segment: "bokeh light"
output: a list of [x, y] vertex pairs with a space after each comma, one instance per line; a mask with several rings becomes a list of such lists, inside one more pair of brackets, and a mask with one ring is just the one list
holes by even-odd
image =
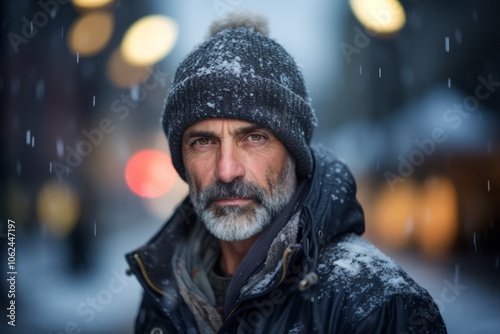
[[128, 186], [134, 193], [141, 197], [148, 198], [156, 198], [168, 192], [174, 184], [177, 174], [168, 155], [158, 150], [144, 150], [137, 153], [130, 158], [125, 169], [125, 179]]
[[369, 220], [373, 220], [373, 236], [379, 244], [389, 249], [398, 250], [406, 249], [411, 245], [417, 246], [426, 257], [437, 258], [447, 255], [456, 241], [458, 230], [458, 202], [455, 186], [449, 178], [435, 176], [422, 183], [407, 179], [392, 190], [388, 187], [382, 187], [375, 197], [373, 211]]
[[68, 36], [68, 42], [69, 48], [73, 53], [77, 53], [81, 56], [89, 57], [97, 54], [105, 48], [111, 38], [114, 26], [114, 20], [113, 16], [110, 12], [100, 11], [98, 12], [94, 12], [84, 15], [74, 22], [70, 29]]
[[145, 81], [149, 77], [148, 66], [138, 66], [132, 65], [127, 62], [123, 59], [122, 55], [119, 49], [116, 49], [112, 54], [108, 60], [107, 67], [106, 69], [109, 80], [115, 85], [120, 88], [130, 88], [134, 86], [138, 85]]
[[37, 212], [38, 218], [42, 225], [46, 227], [49, 232], [53, 235], [63, 237], [69, 234], [75, 227], [81, 211], [79, 198], [76, 192], [67, 184], [50, 181], [43, 186], [38, 194], [37, 203]]
[[419, 223], [416, 227], [417, 242], [425, 255], [431, 257], [439, 257], [445, 255], [449, 252], [455, 241], [457, 235], [458, 219], [457, 197], [455, 188], [453, 184], [448, 178], [442, 177], [434, 177], [425, 181], [421, 189], [421, 195], [419, 200], [420, 208], [418, 212], [420, 216]]
[[152, 15], [143, 18], [134, 23], [127, 31], [122, 42], [121, 51], [125, 60], [131, 64], [136, 65], [152, 65], [167, 55], [172, 49], [176, 42], [178, 34], [178, 27], [176, 22], [172, 19], [166, 16], [158, 15]]
[[75, 7], [85, 9], [95, 9], [105, 7], [109, 5], [115, 1], [113, 0], [72, 0], [72, 3]]
[[383, 187], [375, 200], [373, 211], [374, 234], [381, 244], [390, 248], [397, 250], [405, 248], [411, 240], [415, 223], [414, 206], [417, 199], [414, 192], [415, 185], [410, 179], [399, 185], [396, 189], [392, 190], [388, 187]]
[[170, 216], [178, 205], [185, 197], [188, 194], [189, 190], [188, 186], [180, 177], [176, 177], [173, 185], [169, 192], [159, 197], [155, 198], [144, 198], [143, 203], [146, 210], [154, 217], [164, 220]]
[[398, 0], [349, 0], [350, 5], [355, 16], [365, 28], [375, 34], [393, 34], [402, 29], [406, 21], [406, 17], [404, 9]]

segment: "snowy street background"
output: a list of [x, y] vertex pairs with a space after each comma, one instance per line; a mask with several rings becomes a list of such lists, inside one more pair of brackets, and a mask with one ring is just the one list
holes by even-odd
[[[366, 237], [395, 260], [418, 282], [429, 291], [438, 304], [450, 333], [500, 333], [500, 47], [500, 3], [490, 0], [438, 1], [383, 0], [301, 1], [225, 0], [193, 1], [55, 0], [25, 1], [2, 1], [0, 82], [2, 142], [0, 157], [0, 333], [94, 333], [99, 334], [132, 333], [142, 291], [134, 278], [127, 276], [124, 254], [143, 244], [159, 229], [188, 191], [170, 164], [168, 146], [159, 122], [166, 93], [179, 60], [204, 39], [210, 22], [231, 10], [251, 10], [269, 18], [270, 35], [283, 45], [301, 65], [319, 122], [313, 141], [331, 148], [351, 169], [358, 183], [358, 196], [366, 215]], [[9, 295], [8, 221], [15, 221], [15, 298]], [[15, 326], [8, 326], [7, 306], [15, 299]]]

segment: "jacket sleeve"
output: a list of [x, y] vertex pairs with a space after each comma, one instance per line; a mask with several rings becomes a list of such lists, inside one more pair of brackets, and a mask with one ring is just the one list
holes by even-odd
[[136, 319], [135, 330], [135, 334], [142, 334], [149, 333], [153, 334], [166, 333], [177, 333], [176, 329], [170, 321], [164, 317], [161, 317], [155, 305], [151, 302], [146, 294], [143, 294], [143, 297], [139, 312]]
[[358, 323], [353, 333], [364, 333], [383, 334], [390, 333], [399, 334], [420, 333], [445, 334], [447, 333], [445, 325], [437, 306], [431, 298], [426, 296], [419, 297], [408, 295], [396, 295], [369, 314]]

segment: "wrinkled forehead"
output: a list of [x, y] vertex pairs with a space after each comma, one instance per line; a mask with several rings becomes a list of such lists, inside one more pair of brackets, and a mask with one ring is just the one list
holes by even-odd
[[259, 130], [267, 132], [273, 135], [275, 134], [269, 129], [262, 126], [258, 124], [242, 120], [230, 119], [205, 119], [207, 120], [202, 120], [193, 124], [186, 129], [183, 134], [183, 138], [184, 140], [188, 137], [194, 134], [202, 134], [204, 133], [216, 135], [221, 135], [225, 134], [234, 135]]

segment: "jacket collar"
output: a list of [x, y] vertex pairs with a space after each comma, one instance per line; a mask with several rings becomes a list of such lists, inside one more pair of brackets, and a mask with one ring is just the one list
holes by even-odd
[[346, 165], [342, 162], [328, 149], [321, 145], [311, 147], [314, 165], [310, 181], [309, 191], [302, 206], [301, 225], [302, 237], [300, 241], [303, 249], [305, 260], [302, 270], [302, 276], [301, 287], [305, 288], [314, 284], [317, 277], [315, 273], [320, 249], [329, 243], [336, 237], [342, 234], [352, 232], [361, 235], [364, 231], [364, 218], [363, 211], [356, 198], [356, 184], [354, 178]]

